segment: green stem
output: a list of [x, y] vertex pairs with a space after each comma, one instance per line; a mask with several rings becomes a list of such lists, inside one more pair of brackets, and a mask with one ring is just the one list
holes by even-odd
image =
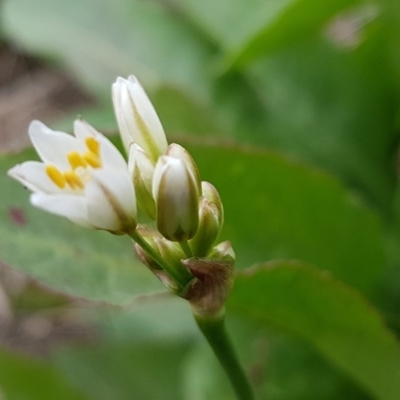
[[129, 234], [132, 239], [144, 249], [157, 263], [164, 270], [174, 279], [179, 286], [178, 290], [183, 291], [186, 287], [190, 281], [187, 276], [183, 276], [177, 269], [171, 266], [163, 259], [159, 253], [155, 251], [148, 243], [139, 233], [137, 230], [136, 230]]
[[231, 341], [225, 328], [224, 319], [224, 313], [216, 316], [202, 316], [194, 314], [194, 316], [198, 326], [210, 345], [220, 363], [226, 372], [236, 394], [238, 400], [254, 400], [254, 395], [248, 380], [239, 362]]
[[191, 250], [187, 241], [183, 241], [185, 242], [179, 242], [179, 244], [185, 254], [187, 258], [192, 258], [194, 256], [192, 250]]

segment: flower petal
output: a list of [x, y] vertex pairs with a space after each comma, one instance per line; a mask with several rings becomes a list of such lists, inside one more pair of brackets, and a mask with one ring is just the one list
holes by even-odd
[[80, 196], [67, 194], [49, 195], [42, 193], [33, 193], [30, 198], [31, 204], [38, 208], [39, 208], [50, 213], [65, 217], [79, 225], [92, 228], [95, 227], [88, 221], [87, 206], [87, 202], [84, 196]]
[[40, 121], [35, 120], [30, 123], [28, 134], [38, 154], [45, 163], [53, 164], [62, 169], [69, 169], [70, 167], [66, 155], [70, 152], [78, 150], [78, 142], [74, 137], [66, 133], [57, 131], [53, 131]]
[[46, 167], [44, 163], [36, 161], [29, 161], [17, 165], [12, 168], [8, 171], [8, 175], [21, 183], [26, 187], [34, 192], [43, 192], [49, 194], [61, 192], [57, 185], [54, 184], [48, 176], [45, 170]]
[[88, 211], [89, 219], [94, 226], [102, 229], [114, 231], [130, 230], [136, 228], [136, 202], [133, 184], [127, 171], [122, 171], [116, 169], [112, 170], [95, 170], [91, 179], [87, 184], [86, 189], [86, 196], [88, 203]]
[[84, 143], [87, 137], [95, 137], [99, 141], [100, 145], [100, 157], [103, 163], [103, 168], [111, 167], [122, 170], [126, 170], [127, 164], [120, 152], [113, 144], [110, 140], [84, 120], [82, 119], [78, 119], [74, 121], [74, 131], [75, 135], [80, 142]]
[[81, 142], [84, 142], [87, 137], [93, 137], [97, 138], [100, 134], [97, 130], [84, 120], [81, 118], [79, 118], [74, 121], [74, 134], [77, 139]]

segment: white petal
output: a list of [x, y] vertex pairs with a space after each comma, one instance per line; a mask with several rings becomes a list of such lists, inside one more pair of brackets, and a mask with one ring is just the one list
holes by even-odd
[[84, 142], [87, 137], [93, 137], [97, 138], [100, 134], [97, 130], [84, 120], [79, 118], [74, 121], [74, 134], [77, 139], [82, 142]]
[[127, 164], [124, 158], [118, 149], [114, 145], [112, 142], [83, 119], [78, 119], [74, 121], [74, 131], [75, 135], [80, 142], [84, 143], [87, 137], [93, 137], [100, 142], [100, 157], [103, 163], [103, 168], [111, 167], [125, 170], [127, 168]]
[[16, 165], [7, 172], [9, 176], [23, 184], [26, 187], [34, 192], [42, 192], [48, 194], [64, 193], [65, 194], [70, 193], [74, 193], [74, 190], [73, 190], [67, 186], [63, 189], [61, 189], [50, 179], [45, 170], [46, 166], [44, 163], [36, 161], [28, 161], [21, 164]]
[[66, 155], [72, 151], [76, 151], [78, 143], [74, 137], [66, 133], [57, 131], [53, 131], [41, 122], [36, 120], [31, 122], [29, 129], [29, 136], [38, 154], [45, 163], [53, 164], [64, 170], [70, 168]]
[[88, 212], [91, 223], [98, 228], [109, 230], [118, 231], [130, 225], [133, 229], [136, 224], [136, 202], [133, 184], [127, 171], [113, 170], [95, 170], [91, 179], [86, 186], [86, 196], [88, 203]]
[[98, 139], [100, 143], [101, 158], [105, 168], [111, 167], [117, 169], [125, 171], [127, 170], [127, 163], [126, 161], [120, 152], [109, 139], [102, 135]]
[[81, 196], [65, 194], [49, 195], [42, 193], [32, 193], [30, 199], [32, 205], [53, 214], [65, 217], [77, 224], [86, 227], [93, 228], [93, 225], [89, 222], [87, 212], [87, 202], [85, 197]]

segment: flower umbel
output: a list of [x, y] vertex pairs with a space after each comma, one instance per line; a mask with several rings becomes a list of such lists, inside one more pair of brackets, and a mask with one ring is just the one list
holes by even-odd
[[[33, 121], [29, 128], [29, 137], [42, 161], [27, 161], [9, 170], [8, 174], [32, 191], [30, 198], [32, 204], [41, 209], [66, 218], [81, 226], [105, 230], [115, 234], [127, 234], [136, 242], [135, 247], [139, 260], [173, 293], [188, 301], [196, 321], [228, 375], [240, 400], [254, 399], [251, 389], [224, 328], [224, 304], [232, 288], [235, 254], [229, 241], [218, 243], [224, 220], [223, 205], [217, 189], [208, 182], [202, 182], [196, 163], [188, 151], [178, 144], [168, 144], [162, 126], [154, 108], [138, 81], [133, 75], [127, 79], [119, 78], [112, 88], [113, 102], [122, 140], [129, 157], [128, 164], [117, 149], [107, 138], [81, 119], [76, 120], [74, 126], [74, 136], [50, 129], [39, 121]], [[151, 221], [151, 224], [137, 225], [136, 203]]]
[[127, 233], [136, 228], [136, 203], [133, 185], [127, 169], [127, 164], [119, 152], [109, 140], [84, 121], [79, 119], [74, 123], [74, 136], [58, 131], [53, 131], [39, 121], [33, 121], [29, 128], [29, 134], [31, 141], [42, 161], [29, 161], [14, 167], [8, 171], [9, 175], [20, 182], [32, 191], [30, 199], [33, 205], [51, 213], [66, 217], [75, 223], [82, 226], [110, 231], [114, 233]]

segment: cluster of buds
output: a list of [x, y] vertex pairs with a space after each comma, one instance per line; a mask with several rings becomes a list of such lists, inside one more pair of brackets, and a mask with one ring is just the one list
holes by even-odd
[[[122, 140], [128, 155], [128, 164], [110, 141], [83, 120], [76, 120], [74, 128], [74, 136], [61, 132], [53, 131], [37, 120], [32, 122], [28, 131], [32, 142], [42, 161], [29, 161], [10, 169], [9, 175], [31, 189], [31, 204], [44, 210], [65, 217], [82, 226], [110, 231], [115, 234], [127, 234], [134, 239], [138, 256], [171, 291], [189, 300], [196, 312], [200, 314], [215, 314], [221, 310], [232, 285], [234, 254], [229, 242], [218, 243], [224, 217], [222, 202], [216, 188], [208, 182], [202, 182], [195, 162], [187, 150], [177, 144], [168, 144], [162, 125], [152, 104], [134, 75], [126, 79], [118, 78], [112, 88], [114, 108]], [[145, 226], [137, 224], [137, 206], [154, 224]]]
[[137, 241], [136, 250], [139, 257], [159, 278], [171, 290], [188, 299], [200, 313], [209, 312], [213, 313], [220, 309], [231, 289], [234, 254], [229, 242], [217, 243], [222, 229], [224, 217], [223, 206], [218, 191], [210, 182], [201, 181], [198, 167], [189, 152], [181, 146], [175, 143], [168, 145], [164, 130], [152, 104], [140, 84], [133, 75], [127, 79], [119, 78], [113, 86], [112, 91], [115, 111], [123, 143], [128, 154], [128, 167], [135, 189], [138, 208], [156, 223], [157, 230], [139, 226], [137, 230], [150, 246], [151, 250], [143, 248], [143, 244]]

